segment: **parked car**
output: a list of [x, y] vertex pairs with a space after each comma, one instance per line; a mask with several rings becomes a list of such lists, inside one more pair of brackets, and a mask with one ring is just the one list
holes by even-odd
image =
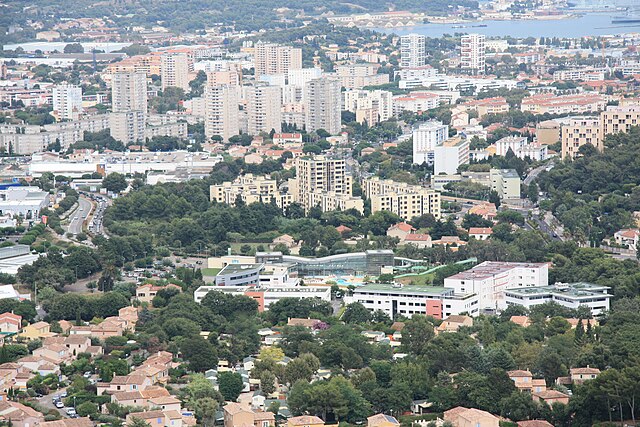
[[55, 407], [59, 409], [60, 409], [64, 408], [64, 404], [60, 401], [59, 400], [55, 402]]

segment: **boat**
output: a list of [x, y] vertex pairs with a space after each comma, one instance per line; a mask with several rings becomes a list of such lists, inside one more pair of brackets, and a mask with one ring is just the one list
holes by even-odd
[[640, 16], [635, 17], [629, 16], [625, 16], [621, 17], [613, 17], [611, 22], [613, 23], [611, 24], [629, 24], [640, 23]]

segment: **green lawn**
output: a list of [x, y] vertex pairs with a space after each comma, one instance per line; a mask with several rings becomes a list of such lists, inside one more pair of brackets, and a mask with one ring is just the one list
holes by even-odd
[[247, 243], [231, 243], [231, 250], [233, 254], [241, 255], [241, 247], [245, 245], [246, 245], [250, 246], [253, 250], [257, 250], [258, 245], [259, 247], [261, 244], [266, 251], [269, 248], [268, 243], [259, 243], [251, 242]]
[[217, 268], [202, 268], [201, 271], [203, 276], [216, 276], [221, 269]]

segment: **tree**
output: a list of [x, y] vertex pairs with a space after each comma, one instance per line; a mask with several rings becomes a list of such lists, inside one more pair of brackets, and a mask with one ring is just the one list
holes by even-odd
[[302, 380], [311, 381], [312, 377], [316, 373], [320, 366], [320, 361], [316, 356], [310, 353], [305, 353], [291, 360], [285, 367], [285, 379], [290, 384], [295, 384], [297, 381]]
[[94, 403], [89, 401], [85, 401], [77, 406], [77, 414], [81, 417], [86, 417], [94, 415], [98, 412], [98, 408], [96, 404]]
[[187, 401], [191, 407], [195, 407], [197, 402], [204, 399], [209, 398], [218, 402], [222, 402], [224, 399], [220, 393], [221, 392], [216, 391], [212, 383], [202, 374], [193, 374], [189, 376], [189, 381], [184, 389]]
[[194, 409], [195, 415], [199, 422], [205, 427], [214, 425], [216, 413], [220, 405], [219, 402], [209, 397], [205, 397], [198, 400], [195, 403]]
[[272, 361], [276, 363], [280, 362], [284, 359], [285, 355], [284, 351], [280, 348], [275, 346], [268, 346], [270, 347], [265, 347], [260, 350], [259, 359], [263, 361]]
[[502, 416], [508, 418], [513, 421], [518, 421], [530, 419], [536, 412], [536, 405], [533, 401], [530, 394], [518, 391], [514, 391], [510, 396], [504, 398], [500, 401], [501, 413]]
[[552, 385], [556, 378], [566, 374], [566, 367], [563, 365], [562, 360], [557, 352], [553, 349], [545, 348], [539, 354], [534, 367], [534, 373], [543, 376], [548, 385]]
[[276, 391], [276, 377], [272, 372], [268, 371], [264, 371], [260, 376], [260, 388], [267, 397]]
[[201, 372], [216, 367], [218, 363], [218, 355], [214, 346], [204, 339], [198, 336], [194, 336], [183, 341], [180, 347], [184, 358], [189, 362], [190, 369], [197, 372]]
[[369, 323], [371, 320], [371, 314], [367, 308], [363, 304], [357, 302], [347, 305], [346, 309], [341, 319], [347, 323], [356, 323], [360, 324]]
[[102, 184], [104, 188], [111, 192], [119, 193], [126, 189], [128, 185], [127, 181], [124, 175], [120, 174], [116, 172], [113, 172], [106, 176], [103, 180]]
[[84, 53], [84, 49], [81, 43], [71, 43], [66, 45], [65, 46], [63, 50], [65, 54], [76, 53]]
[[127, 427], [150, 427], [149, 423], [143, 419], [136, 417], [132, 417], [127, 425]]
[[417, 355], [422, 355], [424, 352], [429, 342], [435, 335], [434, 326], [425, 316], [419, 315], [414, 315], [411, 319], [405, 322], [405, 326], [402, 331], [402, 337], [401, 341], [403, 346], [410, 352]]
[[239, 373], [229, 372], [221, 372], [218, 376], [219, 391], [222, 395], [226, 401], [230, 401], [235, 402], [242, 391], [243, 387], [243, 381], [241, 376]]

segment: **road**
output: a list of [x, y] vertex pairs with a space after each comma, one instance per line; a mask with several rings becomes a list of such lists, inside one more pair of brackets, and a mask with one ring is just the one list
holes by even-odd
[[555, 165], [553, 161], [550, 162], [544, 165], [538, 167], [530, 171], [526, 178], [524, 180], [524, 185], [528, 185], [544, 170], [552, 168]]
[[68, 232], [76, 235], [83, 231], [83, 225], [86, 220], [90, 214], [92, 209], [92, 203], [81, 196], [78, 200], [78, 206], [69, 216], [70, 220], [68, 228]]
[[66, 412], [66, 408], [56, 408], [52, 401], [52, 400], [55, 395], [60, 395], [64, 391], [66, 391], [66, 387], [58, 390], [53, 391], [49, 394], [37, 399], [38, 403], [42, 406], [48, 409], [52, 409], [58, 411], [63, 418], [69, 418]]

